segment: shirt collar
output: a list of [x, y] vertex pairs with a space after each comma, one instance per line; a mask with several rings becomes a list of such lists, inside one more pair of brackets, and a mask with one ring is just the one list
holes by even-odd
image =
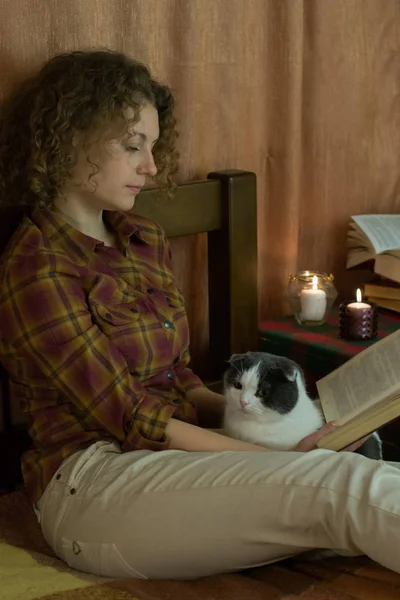
[[[61, 249], [73, 251], [85, 262], [90, 258], [95, 250], [99, 247], [104, 246], [104, 242], [83, 233], [76, 229], [61, 217], [62, 216], [50, 209], [35, 209], [32, 213], [31, 218], [33, 222], [41, 231], [45, 236], [53, 242], [57, 242]], [[115, 232], [124, 250], [134, 238], [140, 242], [150, 243], [145, 228], [141, 224], [137, 222], [134, 214], [112, 211], [104, 211], [104, 220]]]

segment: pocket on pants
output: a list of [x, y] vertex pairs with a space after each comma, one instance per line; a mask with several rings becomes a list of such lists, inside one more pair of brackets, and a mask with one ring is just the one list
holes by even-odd
[[138, 572], [128, 564], [119, 551], [115, 544], [110, 542], [84, 542], [63, 537], [62, 540], [62, 555], [59, 557], [72, 568], [77, 570], [96, 575], [114, 578], [127, 578], [148, 579], [145, 576]]

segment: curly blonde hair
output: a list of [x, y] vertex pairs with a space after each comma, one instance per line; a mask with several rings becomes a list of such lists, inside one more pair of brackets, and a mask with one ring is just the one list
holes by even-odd
[[[149, 102], [156, 108], [159, 118], [160, 136], [154, 148], [154, 158], [158, 171], [155, 181], [160, 188], [173, 189], [172, 178], [178, 168], [178, 162], [176, 122], [173, 114], [174, 100], [170, 89], [154, 80], [146, 66], [118, 52], [107, 50], [76, 51], [55, 56], [45, 64], [37, 74], [24, 82], [0, 107], [0, 206], [29, 206], [50, 207], [64, 185], [70, 180], [72, 167], [75, 162], [73, 139], [77, 132], [88, 138], [94, 133], [109, 129], [111, 123], [120, 123], [126, 131], [130, 124], [138, 120], [140, 108], [144, 102]], [[128, 107], [134, 108], [135, 118], [128, 122], [124, 115]]]

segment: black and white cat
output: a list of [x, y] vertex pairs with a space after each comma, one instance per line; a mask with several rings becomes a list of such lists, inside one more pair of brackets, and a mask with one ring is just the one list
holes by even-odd
[[[236, 354], [229, 359], [230, 367], [224, 375], [224, 394], [227, 401], [224, 418], [224, 430], [228, 436], [278, 450], [289, 450], [295, 448], [298, 442], [321, 427], [325, 422], [318, 400], [312, 400], [307, 394], [302, 370], [296, 363], [286, 358], [262, 352], [248, 352], [244, 354]], [[358, 452], [370, 458], [382, 460], [382, 445], [379, 436], [375, 433], [361, 447]]]

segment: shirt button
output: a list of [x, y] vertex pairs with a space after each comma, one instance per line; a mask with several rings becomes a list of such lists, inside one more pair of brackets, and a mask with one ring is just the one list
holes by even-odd
[[172, 372], [168, 372], [167, 375], [168, 379], [172, 380], [174, 378], [174, 374]]
[[152, 288], [148, 288], [150, 289], [147, 289], [147, 293], [150, 294], [154, 294], [155, 292], [156, 291]]
[[70, 494], [73, 495], [76, 493], [76, 489], [74, 488], [73, 487], [70, 491]]
[[165, 321], [164, 323], [164, 327], [167, 329], [171, 328], [172, 327], [172, 323], [169, 321]]

